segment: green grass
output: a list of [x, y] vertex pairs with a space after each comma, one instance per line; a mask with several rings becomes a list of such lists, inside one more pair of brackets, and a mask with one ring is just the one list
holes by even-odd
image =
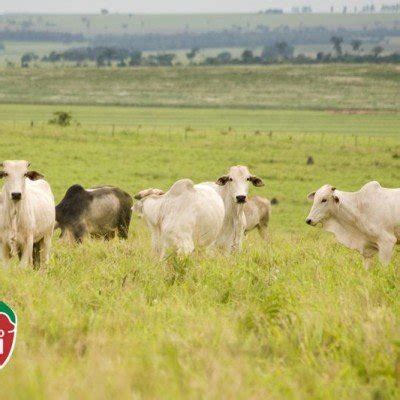
[[[130, 16], [125, 14], [97, 15], [31, 15], [21, 14], [0, 16], [0, 28], [14, 29], [23, 23], [30, 21], [30, 29], [61, 32], [82, 33], [86, 35], [107, 34], [136, 34], [160, 32], [165, 33], [172, 33], [185, 31], [198, 32], [229, 29], [240, 27], [246, 30], [255, 30], [259, 24], [273, 28], [288, 26], [292, 28], [307, 27], [316, 27], [323, 26], [329, 29], [341, 28], [354, 29], [374, 28], [378, 26], [389, 28], [397, 27], [398, 18], [396, 14], [324, 14], [289, 14], [281, 15], [251, 14], [222, 14], [195, 14], [191, 15], [183, 14], [143, 15], [137, 14]], [[87, 19], [91, 23], [87, 27]]]
[[[178, 399], [182, 398], [232, 399], [353, 399], [357, 398], [394, 399], [400, 397], [400, 341], [399, 250], [388, 268], [379, 267], [369, 272], [364, 272], [359, 255], [337, 244], [330, 235], [303, 223], [311, 205], [306, 200], [307, 193], [328, 182], [343, 190], [355, 190], [373, 178], [390, 187], [398, 187], [400, 179], [400, 142], [398, 136], [358, 137], [357, 141], [347, 134], [356, 129], [375, 133], [388, 122], [388, 114], [356, 115], [287, 111], [141, 109], [92, 107], [70, 108], [82, 121], [82, 126], [62, 129], [44, 124], [55, 107], [14, 105], [0, 107], [0, 159], [14, 158], [31, 160], [33, 168], [45, 174], [58, 202], [69, 185], [79, 183], [84, 185], [115, 184], [132, 193], [149, 186], [167, 188], [177, 179], [188, 176], [197, 182], [218, 178], [231, 165], [243, 163], [265, 180], [265, 188], [252, 189], [252, 193], [280, 199], [273, 209], [269, 242], [264, 244], [254, 232], [247, 237], [242, 254], [229, 257], [221, 255], [210, 258], [200, 251], [187, 261], [172, 260], [162, 265], [152, 257], [149, 233], [142, 220], [133, 219], [129, 241], [89, 241], [78, 247], [65, 246], [55, 238], [52, 258], [48, 269], [38, 272], [12, 269], [0, 272], [0, 298], [12, 305], [19, 318], [18, 339], [14, 357], [0, 376], [1, 391], [16, 399], [91, 398]], [[142, 128], [117, 126], [112, 137], [109, 124], [120, 120], [141, 122]], [[241, 126], [240, 134], [221, 128], [228, 124]], [[265, 130], [270, 120], [276, 131], [270, 139]], [[398, 131], [398, 118], [390, 121], [392, 132]], [[306, 166], [307, 155], [314, 156], [315, 165]], [[184, 133], [185, 125], [196, 126], [195, 130]], [[33, 127], [28, 123], [34, 115], [36, 119]]]
[[400, 107], [400, 68], [395, 65], [327, 65], [309, 66], [276, 65], [265, 67], [201, 67], [101, 69], [89, 68], [6, 68], [0, 70], [0, 103], [65, 104], [94, 104], [151, 106], [208, 107], [301, 109], [357, 109], [398, 111]]
[[71, 123], [77, 130], [81, 126], [108, 135], [112, 134], [113, 130], [121, 130], [132, 133], [157, 133], [169, 135], [179, 132], [182, 136], [186, 130], [190, 136], [192, 131], [225, 134], [235, 137], [239, 134], [254, 134], [257, 130], [264, 134], [270, 134], [285, 133], [306, 135], [312, 133], [319, 134], [324, 143], [325, 134], [334, 133], [338, 135], [365, 135], [382, 137], [400, 134], [400, 121], [397, 113], [374, 112], [316, 111], [247, 109], [195, 108], [175, 108], [165, 107], [161, 108], [102, 106], [42, 105], [20, 105], [0, 104], [0, 121], [10, 128], [16, 126], [24, 129], [29, 127], [33, 123], [39, 131], [43, 126], [45, 130], [49, 129], [48, 121], [53, 118], [53, 113], [60, 110], [70, 112], [73, 118]]

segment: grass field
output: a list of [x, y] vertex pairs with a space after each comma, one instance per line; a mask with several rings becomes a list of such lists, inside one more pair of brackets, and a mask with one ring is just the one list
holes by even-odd
[[282, 15], [252, 14], [238, 14], [179, 14], [145, 15], [136, 14], [132, 15], [123, 14], [97, 15], [55, 15], [13, 14], [0, 15], [0, 29], [15, 29], [27, 24], [31, 30], [38, 30], [77, 33], [81, 33], [87, 36], [99, 34], [115, 34], [172, 33], [185, 31], [196, 32], [230, 29], [239, 27], [246, 30], [253, 30], [262, 25], [272, 28], [287, 26], [292, 28], [305, 27], [316, 27], [323, 26], [329, 29], [341, 28], [350, 29], [363, 29], [374, 28], [378, 26], [389, 28], [398, 27], [398, 15], [394, 14], [319, 14], [286, 14]]
[[309, 66], [277, 65], [265, 67], [201, 67], [101, 69], [91, 68], [31, 68], [27, 69], [7, 68], [0, 70], [0, 103], [64, 104], [93, 104], [159, 106], [258, 108], [297, 109], [350, 109], [396, 111], [400, 110], [400, 68], [395, 65], [335, 65]]
[[[0, 298], [12, 306], [19, 317], [18, 340], [13, 359], [0, 374], [1, 391], [14, 399], [94, 398], [166, 399], [195, 398], [220, 399], [395, 399], [400, 397], [400, 304], [399, 250], [388, 268], [378, 267], [369, 272], [364, 272], [359, 255], [340, 246], [327, 234], [303, 223], [311, 205], [306, 200], [307, 193], [328, 182], [343, 190], [355, 190], [373, 178], [390, 187], [400, 186], [400, 123], [398, 115], [378, 112], [352, 115], [327, 112], [300, 111], [95, 107], [69, 107], [82, 125], [59, 129], [45, 123], [58, 106], [0, 105], [0, 159], [14, 158], [31, 160], [33, 168], [45, 174], [59, 201], [68, 186], [76, 182], [88, 186], [107, 183], [117, 185], [132, 193], [149, 186], [167, 188], [178, 178], [190, 177], [196, 182], [218, 178], [231, 165], [243, 163], [265, 180], [266, 186], [251, 192], [279, 199], [279, 204], [274, 206], [269, 241], [264, 244], [254, 231], [246, 239], [243, 254], [228, 257], [221, 255], [210, 258], [200, 251], [187, 261], [171, 259], [162, 265], [152, 257], [149, 234], [142, 220], [133, 219], [129, 241], [89, 241], [78, 247], [65, 246], [55, 238], [52, 259], [48, 268], [39, 272], [17, 270], [0, 271]], [[306, 157], [314, 156], [315, 164], [307, 167]], [[350, 136], [354, 132], [378, 136]]]

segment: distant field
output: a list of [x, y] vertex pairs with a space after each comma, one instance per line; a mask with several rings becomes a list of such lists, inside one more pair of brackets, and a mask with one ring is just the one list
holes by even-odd
[[[245, 164], [266, 182], [263, 188], [251, 188], [252, 194], [278, 198], [279, 202], [273, 209], [268, 243], [262, 242], [255, 231], [247, 235], [243, 254], [231, 256], [220, 254], [211, 257], [200, 251], [187, 261], [172, 258], [162, 265], [152, 256], [148, 229], [143, 221], [135, 217], [131, 225], [131, 235], [127, 241], [88, 241], [80, 246], [67, 246], [55, 238], [50, 266], [41, 272], [14, 268], [0, 271], [0, 298], [14, 307], [19, 319], [17, 343], [13, 358], [0, 375], [0, 388], [10, 399], [244, 399], [308, 400], [398, 399], [400, 395], [400, 282], [398, 270], [400, 255], [397, 249], [391, 266], [365, 272], [357, 254], [338, 245], [329, 234], [306, 225], [304, 220], [310, 208], [306, 194], [328, 182], [344, 190], [355, 190], [373, 178], [391, 188], [400, 183], [400, 137], [353, 138], [347, 133], [372, 129], [384, 134], [389, 115], [345, 115], [305, 111], [289, 112], [264, 112], [209, 110], [143, 109], [96, 107], [70, 108], [83, 125], [61, 128], [43, 123], [57, 106], [0, 106], [0, 159], [23, 158], [30, 160], [33, 168], [43, 173], [51, 184], [58, 202], [70, 184], [79, 183], [84, 185], [115, 184], [133, 194], [145, 187], [167, 188], [178, 178], [189, 177], [196, 182], [217, 179], [231, 164]], [[223, 122], [253, 129], [272, 125], [285, 131], [269, 137], [266, 132], [254, 133], [219, 132]], [[86, 122], [105, 124], [120, 121], [142, 123], [142, 128], [117, 128], [113, 135], [110, 125], [86, 126]], [[335, 134], [300, 134], [309, 131], [332, 132], [335, 125]], [[185, 124], [196, 126], [196, 130], [183, 133]], [[308, 155], [314, 156], [315, 165], [305, 165]], [[400, 133], [398, 117], [390, 122]], [[32, 128], [29, 121], [31, 117], [38, 118]]]
[[[297, 135], [319, 134], [320, 140], [325, 141], [325, 134], [345, 135], [350, 137], [342, 139], [347, 143], [354, 142], [353, 135], [363, 135], [379, 137], [394, 136], [400, 136], [400, 119], [398, 113], [360, 113], [352, 114], [328, 111], [265, 110], [206, 108], [197, 109], [187, 108], [159, 108], [104, 106], [39, 105], [14, 105], [0, 104], [0, 122], [9, 128], [18, 127], [22, 129], [30, 128], [32, 122], [36, 131], [58, 129], [48, 125], [48, 121], [53, 118], [53, 112], [61, 110], [71, 112], [73, 117], [72, 126], [79, 131], [81, 127], [103, 133], [108, 136], [114, 132], [124, 132], [128, 134], [151, 134], [157, 132], [166, 136], [173, 134], [178, 134], [182, 136], [195, 136], [202, 133], [227, 135], [232, 138], [244, 134], [252, 136], [256, 133], [265, 136], [278, 134]], [[370, 139], [365, 138], [361, 140], [370, 142]]]
[[61, 52], [67, 50], [68, 48], [85, 46], [87, 43], [69, 43], [69, 44], [53, 42], [30, 42], [8, 41], [3, 42], [5, 49], [0, 51], [0, 66], [4, 66], [7, 61], [12, 62], [18, 65], [20, 64], [20, 61], [23, 54], [32, 52], [41, 57], [47, 55], [53, 51], [57, 51]]
[[315, 27], [357, 29], [384, 27], [388, 28], [399, 27], [399, 16], [395, 14], [290, 14], [278, 15], [256, 14], [202, 14], [186, 15], [182, 14], [148, 15], [136, 15], [132, 9], [133, 15], [113, 14], [104, 16], [100, 15], [51, 15], [17, 14], [0, 15], [0, 29], [8, 28], [13, 29], [20, 27], [23, 23], [33, 30], [38, 30], [77, 33], [81, 33], [89, 36], [99, 34], [130, 34], [159, 32], [160, 33], [171, 33], [187, 31], [196, 32], [201, 32], [213, 30], [221, 30], [239, 27], [248, 30], [254, 30], [257, 26], [262, 25], [272, 28], [283, 26], [288, 26], [292, 28], [301, 27]]
[[261, 108], [296, 109], [332, 109], [341, 110], [352, 109], [400, 111], [400, 68], [393, 65], [330, 65], [308, 66], [275, 65], [266, 67], [201, 67], [101, 69], [91, 68], [5, 68], [0, 71], [0, 103], [58, 104], [91, 104], [155, 106]]

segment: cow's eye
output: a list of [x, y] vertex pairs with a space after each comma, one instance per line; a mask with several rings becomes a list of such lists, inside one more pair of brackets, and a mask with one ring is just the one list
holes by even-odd
[[327, 202], [327, 199], [323, 199], [322, 198], [321, 203], [323, 203]]
[[231, 178], [228, 179], [229, 183], [230, 182], [234, 180]]

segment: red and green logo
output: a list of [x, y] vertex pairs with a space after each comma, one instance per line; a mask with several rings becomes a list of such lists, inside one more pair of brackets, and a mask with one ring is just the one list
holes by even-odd
[[17, 327], [17, 318], [15, 314], [11, 308], [5, 303], [0, 301], [0, 369], [2, 369], [8, 362], [11, 357], [14, 347], [16, 339]]

